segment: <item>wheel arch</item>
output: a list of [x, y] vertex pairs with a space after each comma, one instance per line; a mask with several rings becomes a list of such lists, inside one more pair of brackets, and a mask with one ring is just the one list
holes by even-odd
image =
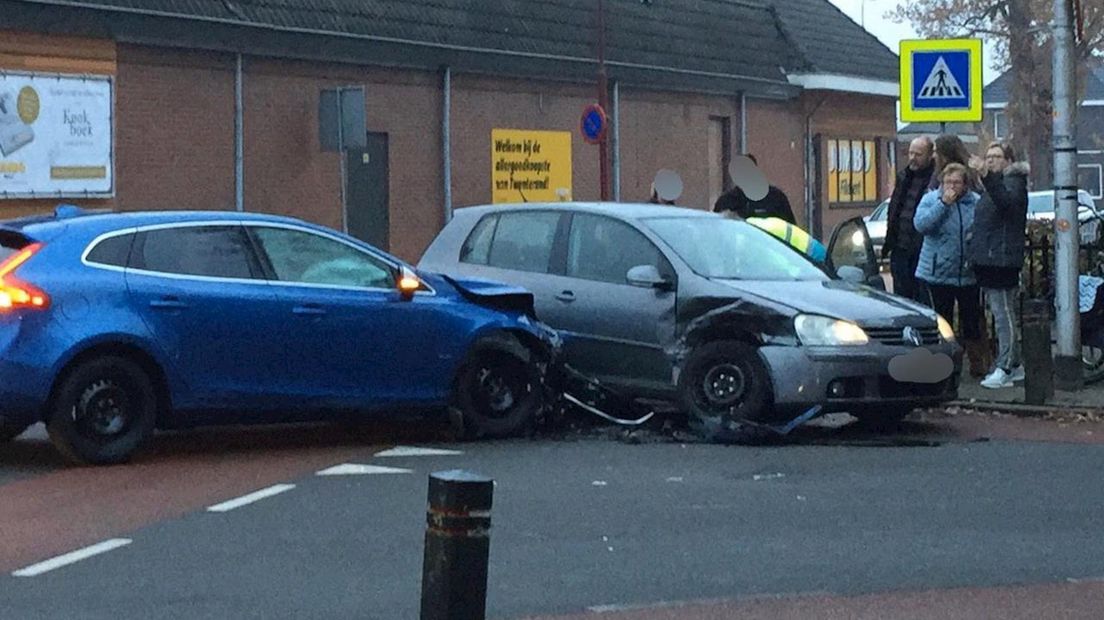
[[112, 356], [127, 359], [135, 363], [145, 372], [152, 382], [157, 399], [158, 411], [157, 421], [159, 425], [166, 420], [172, 410], [172, 398], [167, 375], [162, 365], [155, 356], [138, 344], [123, 340], [107, 340], [90, 343], [72, 353], [55, 374], [43, 412], [51, 410], [58, 388], [73, 370], [89, 360]]

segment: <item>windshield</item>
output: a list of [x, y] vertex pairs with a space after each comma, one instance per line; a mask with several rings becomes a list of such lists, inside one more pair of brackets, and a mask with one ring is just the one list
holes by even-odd
[[887, 211], [889, 200], [882, 202], [873, 212], [870, 217], [870, 221], [879, 221], [887, 219]]
[[[1030, 192], [1028, 196], [1028, 212], [1032, 214], [1045, 213], [1049, 214], [1055, 212], [1054, 194], [1053, 191], [1041, 191], [1037, 192]], [[1089, 206], [1095, 206], [1090, 194], [1084, 190], [1078, 190], [1078, 197], [1079, 209], [1083, 212], [1090, 211]]]
[[1050, 192], [1029, 194], [1028, 207], [1028, 213], [1045, 213], [1054, 211], [1054, 204], [1053, 193]]
[[644, 223], [675, 251], [696, 274], [711, 278], [754, 280], [828, 280], [827, 275], [813, 263], [775, 237], [746, 222], [728, 219], [704, 217], [664, 217], [646, 219]]

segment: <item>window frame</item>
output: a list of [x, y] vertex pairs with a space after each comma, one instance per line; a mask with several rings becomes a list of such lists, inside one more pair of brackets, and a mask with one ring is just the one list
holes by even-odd
[[[281, 222], [257, 221], [247, 221], [242, 224], [265, 274], [266, 280], [273, 285], [315, 289], [379, 292], [398, 292], [397, 284], [405, 265], [389, 258], [369, 248], [335, 234], [299, 225]], [[390, 287], [369, 287], [288, 281], [280, 280], [272, 267], [269, 256], [256, 236], [256, 228], [271, 228], [294, 231], [327, 239], [346, 246], [376, 262], [380, 263], [390, 272], [396, 286]], [[424, 290], [417, 291], [415, 295], [436, 295], [436, 290], [422, 280]]]
[[672, 262], [658, 245], [636, 226], [624, 220], [603, 214], [587, 212], [573, 212], [568, 219], [563, 233], [562, 248], [562, 275], [568, 278], [590, 282], [622, 286], [634, 286], [628, 282], [627, 278], [620, 282], [611, 282], [605, 279], [600, 279], [571, 274], [570, 269], [570, 264], [572, 233], [577, 218], [595, 218], [601, 220], [606, 220], [625, 227], [632, 231], [650, 245], [665, 265], [666, 270], [657, 264], [657, 267], [662, 275], [671, 279], [672, 284], [677, 285], [678, 275]]
[[[493, 248], [494, 238], [497, 233], [500, 213], [495, 212], [486, 214], [478, 219], [474, 225], [469, 230], [458, 251], [457, 261], [462, 264], [489, 266], [490, 253]], [[469, 244], [475, 236], [477, 231], [487, 222], [491, 222], [491, 235], [488, 241], [486, 260], [481, 262], [465, 260], [464, 253], [465, 249], [470, 247]]]
[[[492, 237], [487, 263], [481, 266], [490, 268], [529, 274], [563, 275], [565, 258], [558, 249], [563, 243], [565, 223], [570, 221], [571, 213], [558, 209], [526, 209], [518, 210], [503, 211], [493, 214], [497, 219]], [[528, 216], [545, 214], [554, 215], [557, 219], [552, 237], [546, 270], [540, 271], [528, 270], [494, 265], [491, 260], [494, 254], [494, 247], [500, 231], [503, 218]]]
[[[266, 283], [266, 277], [259, 258], [240, 223], [236, 221], [190, 222], [159, 226], [143, 227], [136, 230], [135, 238], [132, 243], [126, 268], [128, 272], [177, 279], [186, 279], [199, 281]], [[144, 250], [148, 234], [173, 230], [198, 229], [203, 228], [219, 228], [234, 229], [241, 236], [252, 277], [248, 279], [236, 277], [202, 275], [170, 272], [134, 267], [135, 258]]]
[[1080, 188], [1086, 191], [1094, 201], [1101, 200], [1104, 196], [1104, 164], [1098, 163], [1077, 163], [1078, 172], [1083, 168], [1090, 169], [1095, 169], [1097, 173], [1097, 185], [1095, 193], [1088, 188]]
[[[138, 228], [128, 228], [101, 235], [92, 240], [86, 247], [81, 256], [81, 263], [86, 266], [110, 270], [117, 270], [122, 271], [128, 268], [133, 253], [134, 245], [138, 235]], [[125, 264], [121, 265], [114, 265], [93, 260], [90, 258], [93, 252], [102, 244], [110, 240], [125, 236], [132, 236]]]
[[1000, 119], [1003, 117], [1005, 128], [1010, 131], [1009, 122], [1009, 118], [1005, 110], [994, 110], [992, 119], [993, 125], [993, 137], [995, 141], [1004, 141], [1008, 136], [1007, 134], [1002, 135], [1000, 131]]
[[[131, 273], [161, 278], [192, 281], [267, 285], [267, 281], [261, 267], [259, 259], [251, 245], [247, 245], [250, 253], [251, 269], [258, 268], [258, 276], [248, 279], [188, 274], [180, 274], [142, 269], [133, 266], [136, 248], [141, 236], [146, 232], [188, 228], [217, 227], [241, 227], [242, 223], [237, 220], [195, 220], [188, 221], [164, 223], [122, 228], [101, 234], [88, 243], [81, 255], [81, 264], [90, 268], [123, 273]], [[107, 239], [129, 234], [135, 235], [126, 267], [122, 267], [89, 261], [88, 256], [94, 248]]]

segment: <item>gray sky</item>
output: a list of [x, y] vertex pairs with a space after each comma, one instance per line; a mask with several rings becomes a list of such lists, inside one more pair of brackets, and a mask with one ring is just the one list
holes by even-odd
[[[885, 13], [895, 8], [898, 4], [898, 0], [829, 0], [856, 22], [864, 25], [866, 29], [874, 35], [896, 53], [901, 39], [919, 38], [909, 23], [899, 24], [883, 17]], [[986, 85], [991, 82], [999, 75], [990, 68], [992, 49], [992, 45], [986, 44], [984, 53], [983, 74], [983, 80]]]

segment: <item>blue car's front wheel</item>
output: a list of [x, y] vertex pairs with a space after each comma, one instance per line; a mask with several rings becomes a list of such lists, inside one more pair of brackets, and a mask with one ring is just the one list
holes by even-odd
[[530, 351], [511, 337], [491, 337], [476, 342], [457, 375], [453, 403], [461, 418], [464, 436], [472, 437], [503, 437], [519, 434], [530, 426], [540, 412], [544, 402], [540, 370]]

